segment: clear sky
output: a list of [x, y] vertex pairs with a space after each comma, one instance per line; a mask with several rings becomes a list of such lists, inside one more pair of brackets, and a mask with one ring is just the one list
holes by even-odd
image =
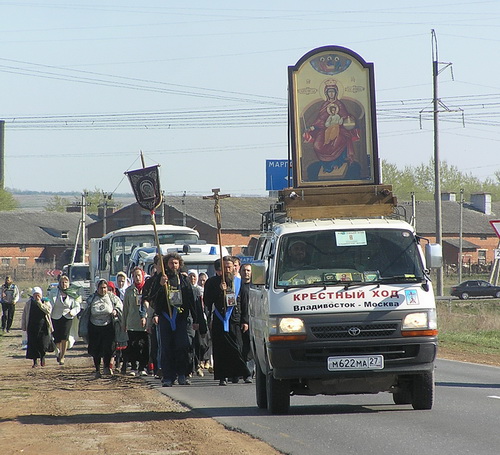
[[228, 0], [193, 1], [137, 0], [0, 0], [0, 119], [5, 120], [5, 185], [9, 188], [42, 191], [77, 191], [98, 188], [106, 192], [131, 192], [123, 172], [141, 166], [139, 152], [144, 152], [146, 165], [161, 164], [161, 185], [167, 194], [210, 194], [213, 187], [230, 194], [265, 195], [265, 160], [287, 158], [287, 67], [296, 63], [305, 53], [320, 46], [337, 45], [348, 47], [375, 66], [379, 157], [401, 167], [429, 162], [433, 154], [431, 29], [436, 31], [439, 62], [453, 63], [439, 75], [439, 97], [449, 112], [440, 114], [440, 158], [484, 180], [500, 169], [500, 62], [500, 1], [392, 0], [337, 1], [255, 0], [251, 2]]

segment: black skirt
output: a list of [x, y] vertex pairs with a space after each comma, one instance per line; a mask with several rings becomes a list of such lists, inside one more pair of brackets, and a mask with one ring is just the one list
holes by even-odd
[[110, 323], [104, 326], [97, 326], [89, 322], [89, 330], [88, 353], [95, 358], [102, 358], [111, 357], [115, 349], [115, 334], [114, 325]]
[[59, 319], [52, 319], [53, 329], [53, 336], [55, 343], [59, 343], [59, 342], [68, 340], [73, 321], [72, 319], [68, 319], [63, 316]]

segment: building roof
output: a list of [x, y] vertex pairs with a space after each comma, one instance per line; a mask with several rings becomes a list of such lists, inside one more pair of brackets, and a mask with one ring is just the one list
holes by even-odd
[[[225, 232], [232, 231], [259, 231], [262, 219], [262, 213], [269, 211], [271, 205], [277, 202], [277, 197], [245, 197], [235, 196], [220, 199], [222, 227]], [[165, 203], [180, 213], [185, 213], [189, 217], [216, 229], [216, 221], [214, 213], [214, 199], [205, 199], [201, 196], [167, 196]], [[492, 203], [492, 215], [486, 215], [478, 210], [471, 203], [465, 203], [462, 218], [462, 230], [464, 236], [485, 235], [496, 235], [489, 222], [489, 220], [500, 219], [500, 203]], [[416, 206], [416, 228], [418, 235], [434, 235], [436, 229], [434, 201], [417, 201]], [[459, 237], [460, 225], [460, 203], [455, 201], [442, 201], [442, 225], [443, 235], [449, 237]], [[413, 216], [411, 202], [403, 201], [398, 203], [398, 213], [409, 223]], [[117, 216], [121, 213], [126, 213], [127, 207], [124, 207], [110, 216]], [[179, 220], [170, 220], [167, 222], [182, 225], [182, 214]]]
[[[468, 203], [465, 203], [462, 218], [462, 231], [464, 236], [477, 235], [494, 235], [495, 233], [489, 222], [491, 220], [499, 219], [500, 208], [500, 204], [492, 204], [492, 215], [487, 215], [481, 212]], [[436, 231], [435, 205], [434, 201], [418, 201], [416, 204], [416, 231], [421, 235], [433, 235]], [[460, 227], [460, 203], [453, 201], [442, 201], [442, 231], [443, 235], [455, 237], [459, 237]], [[408, 222], [411, 218], [413, 213], [411, 203], [406, 201], [399, 203], [399, 213], [404, 214]]]
[[[462, 239], [462, 249], [466, 251], [473, 251], [478, 250], [479, 246], [465, 239]], [[443, 243], [445, 243], [450, 245], [456, 248], [460, 248], [460, 239], [458, 238], [446, 238], [448, 239], [443, 239]]]
[[[39, 246], [58, 245], [74, 245], [81, 217], [79, 213], [54, 212], [44, 211], [29, 212], [17, 210], [15, 211], [0, 211], [0, 241], [2, 245], [35, 245]], [[87, 216], [86, 223], [92, 222], [91, 218]]]
[[[276, 202], [276, 198], [262, 197], [245, 197], [236, 196], [220, 199], [221, 219], [223, 231], [234, 230], [240, 231], [245, 230], [259, 231], [262, 219], [261, 215], [270, 209], [270, 205]], [[181, 213], [185, 213], [191, 217], [197, 219], [206, 224], [215, 228], [217, 227], [214, 211], [215, 200], [211, 199], [204, 199], [200, 196], [167, 196], [166, 200], [166, 204], [172, 207]]]

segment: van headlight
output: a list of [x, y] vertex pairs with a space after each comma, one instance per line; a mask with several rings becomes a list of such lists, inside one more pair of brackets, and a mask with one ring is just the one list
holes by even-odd
[[435, 309], [423, 312], [418, 312], [407, 314], [403, 320], [402, 325], [402, 336], [437, 336], [438, 332], [437, 327], [437, 319]]
[[286, 317], [281, 318], [276, 318], [273, 322], [270, 327], [269, 336], [269, 341], [273, 341], [306, 340], [306, 331], [303, 319], [298, 318]]

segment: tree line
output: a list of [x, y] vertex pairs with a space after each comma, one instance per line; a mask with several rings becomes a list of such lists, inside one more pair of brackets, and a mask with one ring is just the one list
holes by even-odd
[[[400, 169], [396, 165], [385, 160], [382, 161], [382, 176], [383, 184], [392, 184], [394, 195], [401, 200], [410, 200], [413, 193], [417, 200], [434, 200], [434, 162], [431, 158], [428, 163], [424, 163], [417, 166], [408, 165]], [[482, 181], [471, 173], [463, 172], [456, 166], [450, 165], [445, 161], [441, 161], [440, 168], [441, 191], [446, 192], [453, 192], [458, 195], [463, 189], [465, 200], [469, 200], [471, 194], [483, 192], [490, 193], [493, 201], [500, 201], [500, 170], [494, 173], [494, 178], [488, 178]], [[81, 202], [81, 197], [76, 195], [72, 198], [55, 195], [48, 199], [45, 210], [50, 211], [65, 212], [67, 207]], [[103, 206], [106, 201], [109, 207], [113, 204], [117, 206], [113, 199], [105, 201], [105, 196], [102, 190], [96, 188], [91, 191], [83, 190], [88, 193], [87, 200], [90, 204], [87, 208], [88, 213], [97, 213], [99, 208]], [[9, 191], [0, 189], [0, 210], [4, 211], [18, 208], [17, 202]]]
[[[110, 207], [120, 208], [120, 204], [116, 203], [114, 199], [106, 197], [103, 191], [97, 188], [93, 190], [82, 190], [87, 194], [86, 198], [87, 206], [87, 213], [92, 214], [98, 213], [99, 207], [103, 207], [105, 203]], [[81, 205], [81, 195], [74, 195], [73, 197], [69, 197], [58, 195], [52, 195], [47, 201], [44, 210], [58, 212], [65, 212], [68, 206], [69, 207], [77, 205]], [[0, 211], [9, 211], [17, 209], [19, 205], [15, 199], [12, 192], [0, 189]]]
[[[434, 199], [434, 187], [435, 179], [434, 160], [430, 159], [428, 163], [415, 166], [406, 166], [400, 169], [395, 165], [384, 160], [382, 162], [382, 179], [384, 184], [391, 184], [393, 187], [393, 192], [398, 199], [403, 200], [410, 200], [413, 193], [416, 199], [422, 201]], [[444, 161], [440, 163], [440, 179], [442, 192], [452, 192], [457, 194], [457, 201], [460, 190], [464, 190], [464, 200], [470, 200], [470, 194], [485, 192], [492, 194], [492, 200], [496, 201], [500, 201], [500, 171], [496, 171], [493, 179], [489, 178], [482, 180], [470, 173], [462, 172], [457, 166], [451, 165]]]

